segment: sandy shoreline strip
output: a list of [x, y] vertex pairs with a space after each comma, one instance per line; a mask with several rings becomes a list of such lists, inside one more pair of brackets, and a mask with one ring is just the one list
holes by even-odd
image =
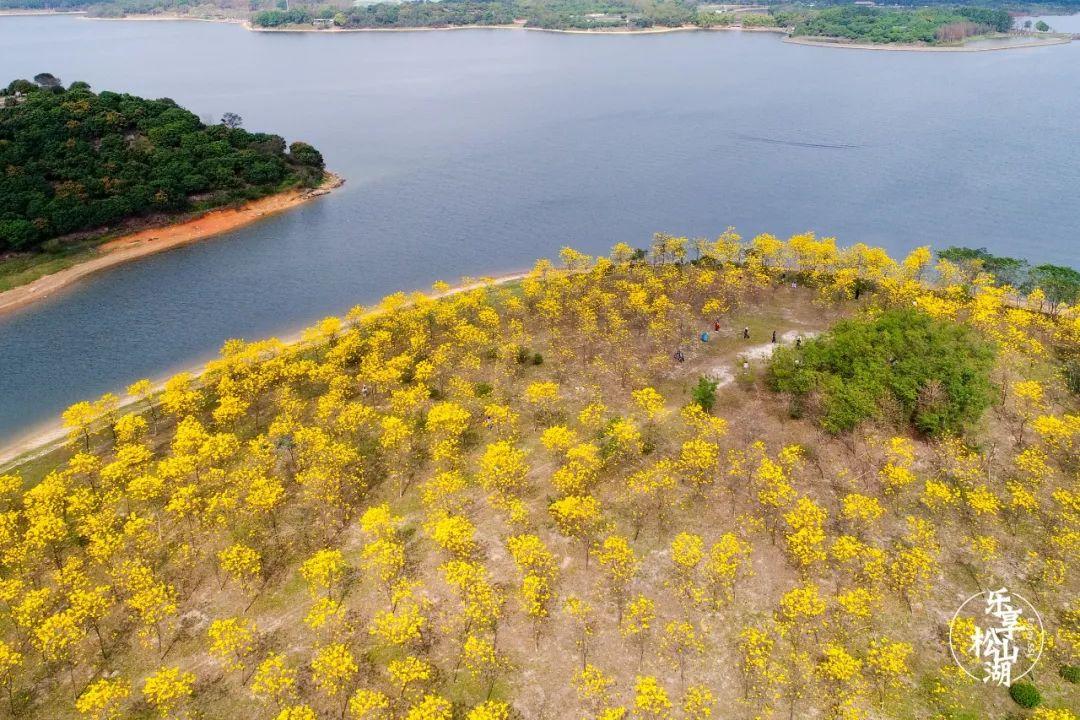
[[692, 25], [685, 25], [674, 27], [656, 27], [636, 29], [624, 28], [602, 29], [554, 29], [534, 27], [528, 27], [521, 23], [502, 25], [472, 25], [437, 27], [352, 28], [334, 28], [320, 29], [304, 27], [271, 28], [255, 27], [249, 22], [244, 22], [243, 27], [248, 31], [260, 33], [320, 33], [325, 34], [403, 32], [429, 32], [479, 30], [508, 30], [577, 35], [606, 36], [619, 36], [646, 35], [704, 31], [739, 32], [761, 32], [779, 34], [788, 34], [786, 29], [775, 27], [759, 27], [725, 26], [703, 27]]
[[328, 172], [323, 183], [316, 189], [292, 189], [256, 200], [240, 206], [213, 210], [192, 219], [169, 225], [145, 229], [107, 241], [97, 248], [98, 255], [89, 260], [41, 277], [31, 282], [0, 293], [0, 315], [43, 299], [89, 275], [135, 259], [208, 238], [243, 226], [324, 195], [344, 182], [341, 178]]
[[[8, 444], [0, 447], [0, 472], [5, 472], [17, 466], [35, 459], [55, 450], [66, 438], [67, 432], [58, 418], [14, 440]], [[497, 286], [517, 281], [527, 276], [526, 271], [505, 274], [472, 282], [454, 287], [442, 293], [428, 294], [431, 299], [437, 299], [484, 287]], [[296, 345], [302, 343], [304, 330], [297, 330], [278, 338], [284, 345]], [[125, 396], [121, 389], [116, 392], [124, 398], [118, 407], [120, 411], [139, 403], [139, 399]], [[157, 394], [162, 390], [166, 380], [182, 371], [175, 371], [153, 383], [152, 393]], [[200, 379], [205, 370], [205, 362], [186, 370]], [[377, 316], [384, 311], [376, 308], [365, 313], [363, 317]]]
[[1072, 43], [1070, 38], [1060, 37], [1035, 39], [1029, 42], [1010, 44], [983, 46], [960, 45], [956, 46], [938, 46], [839, 42], [820, 40], [814, 40], [807, 37], [789, 37], [782, 39], [785, 43], [812, 47], [901, 52], [983, 52], [1029, 48], [1044, 47]]

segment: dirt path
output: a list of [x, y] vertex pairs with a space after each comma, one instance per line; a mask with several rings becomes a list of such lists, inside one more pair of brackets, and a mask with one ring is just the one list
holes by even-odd
[[327, 193], [345, 182], [339, 177], [328, 172], [325, 181], [315, 190], [294, 189], [256, 200], [239, 207], [214, 210], [196, 218], [176, 224], [142, 230], [104, 243], [97, 249], [98, 255], [89, 260], [42, 277], [27, 284], [0, 293], [0, 315], [45, 298], [91, 274], [132, 260], [194, 242], [247, 225], [268, 216], [291, 208]]
[[805, 340], [820, 334], [815, 330], [789, 330], [778, 336], [777, 343], [770, 342], [752, 346], [742, 350], [736, 354], [735, 358], [718, 363], [709, 368], [705, 373], [718, 382], [718, 387], [722, 387], [734, 382], [737, 365], [744, 361], [749, 362], [768, 360], [777, 346], [794, 344], [797, 338], [801, 337]]

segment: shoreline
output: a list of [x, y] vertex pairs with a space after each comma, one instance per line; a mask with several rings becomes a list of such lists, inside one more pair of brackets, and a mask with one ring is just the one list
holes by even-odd
[[256, 27], [248, 20], [236, 18], [217, 18], [162, 14], [158, 15], [130, 15], [122, 17], [96, 17], [87, 15], [85, 10], [71, 13], [26, 13], [31, 14], [74, 14], [83, 15], [80, 19], [96, 21], [195, 21], [239, 25], [247, 31], [257, 33], [299, 33], [332, 34], [383, 32], [387, 33], [404, 32], [425, 32], [483, 30], [506, 30], [601, 36], [645, 35], [705, 31], [767, 33], [787, 35], [788, 30], [780, 27], [745, 27], [738, 25], [703, 27], [691, 24], [674, 27], [654, 27], [637, 29], [623, 28], [601, 29], [570, 29], [527, 27], [523, 22], [494, 25], [469, 25], [353, 28], [317, 28], [309, 26], [271, 27]]
[[114, 17], [100, 17], [88, 15], [86, 11], [80, 11], [81, 19], [96, 21], [131, 21], [142, 22], [165, 21], [181, 21], [204, 22], [240, 25], [246, 25], [247, 21], [241, 18], [192, 17], [183, 15], [149, 14]]
[[[24, 435], [18, 436], [0, 446], [0, 473], [5, 473], [54, 451], [60, 447], [68, 433], [58, 416], [53, 420], [30, 429]], [[499, 286], [520, 280], [528, 275], [528, 271], [515, 271], [455, 286], [442, 293], [425, 293], [425, 297], [436, 300], [480, 288]], [[189, 372], [195, 377], [197, 386], [205, 373], [206, 361], [188, 368], [169, 372], [163, 377], [153, 381], [151, 394], [156, 395], [161, 392], [166, 381], [180, 372]], [[272, 336], [260, 340], [277, 339], [284, 346], [297, 346], [304, 342], [303, 337], [306, 327], [285, 333], [282, 337]], [[123, 398], [116, 410], [122, 411], [142, 401], [138, 398], [130, 397], [117, 391]], [[362, 314], [364, 318], [376, 316], [386, 311], [376, 307]], [[213, 352], [213, 358], [219, 357], [219, 352]], [[412, 300], [404, 306], [412, 305]]]
[[71, 12], [31, 12], [20, 13], [30, 15], [68, 14], [81, 15], [83, 20], [134, 21], [188, 21], [209, 22], [238, 25], [252, 33], [311, 33], [334, 34], [384, 32], [424, 32], [478, 30], [505, 30], [600, 36], [618, 36], [647, 35], [702, 31], [767, 33], [783, 35], [782, 42], [800, 46], [900, 52], [982, 52], [1055, 46], [1074, 42], [1070, 37], [1043, 38], [1015, 44], [985, 47], [912, 45], [899, 43], [885, 44], [815, 40], [808, 37], [791, 37], [789, 29], [778, 27], [745, 27], [738, 25], [704, 27], [693, 25], [670, 27], [595, 29], [564, 29], [528, 27], [523, 23], [492, 25], [465, 25], [430, 27], [338, 28], [318, 28], [306, 26], [280, 27], [255, 27], [250, 21], [236, 18], [204, 18], [175, 15], [133, 15], [115, 18], [87, 16], [85, 11]]
[[271, 215], [287, 210], [324, 195], [344, 184], [344, 179], [327, 171], [326, 176], [318, 188], [308, 189], [293, 188], [246, 203], [238, 207], [228, 207], [213, 209], [194, 217], [177, 222], [143, 229], [108, 240], [96, 248], [97, 256], [0, 293], [0, 316], [51, 296], [92, 274], [133, 260], [206, 239], [244, 226]]
[[984, 52], [1043, 47], [1047, 47], [1072, 43], [1070, 38], [1058, 37], [1033, 40], [1029, 42], [995, 46], [975, 47], [962, 45], [956, 46], [939, 46], [900, 44], [882, 44], [832, 41], [826, 40], [814, 40], [807, 37], [790, 37], [783, 38], [782, 42], [794, 45], [843, 49], [904, 52], [946, 52], [961, 53]]
[[0, 17], [16, 17], [37, 16], [60, 15], [86, 15], [87, 11], [83, 10], [69, 10], [71, 11], [44, 9], [39, 10], [29, 9], [14, 9], [10, 10], [0, 10]]
[[305, 26], [283, 27], [254, 27], [249, 20], [234, 18], [216, 18], [175, 15], [132, 15], [121, 17], [89, 17], [85, 11], [0, 11], [0, 17], [9, 16], [76, 15], [85, 20], [110, 21], [182, 21], [205, 22], [238, 25], [249, 32], [262, 33], [313, 33], [332, 34], [386, 32], [424, 32], [478, 30], [504, 30], [599, 36], [618, 36], [649, 35], [701, 31], [769, 33], [783, 35], [782, 42], [799, 46], [881, 51], [910, 52], [983, 52], [1056, 46], [1073, 42], [1073, 38], [1065, 37], [1043, 38], [1021, 43], [988, 47], [915, 45], [898, 43], [886, 44], [816, 40], [805, 37], [792, 37], [788, 29], [777, 27], [743, 27], [738, 25], [705, 27], [690, 25], [636, 29], [623, 28], [607, 29], [564, 29], [527, 27], [522, 23], [498, 25], [465, 25], [430, 27], [338, 28], [318, 28]]

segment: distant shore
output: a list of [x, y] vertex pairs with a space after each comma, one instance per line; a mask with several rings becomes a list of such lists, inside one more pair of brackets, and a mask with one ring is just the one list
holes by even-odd
[[1009, 44], [981, 46], [967, 45], [963, 44], [954, 46], [919, 45], [895, 43], [883, 44], [850, 42], [838, 40], [815, 40], [809, 37], [789, 37], [782, 39], [786, 43], [814, 47], [866, 50], [906, 52], [982, 52], [1052, 46], [1073, 42], [1070, 38], [1063, 37], [1043, 38], [1033, 39], [1028, 42]]
[[41, 300], [93, 273], [139, 258], [205, 239], [249, 224], [268, 216], [291, 208], [325, 194], [344, 183], [343, 179], [332, 173], [326, 173], [323, 183], [316, 189], [294, 188], [249, 202], [237, 207], [228, 207], [211, 210], [196, 217], [165, 225], [144, 229], [109, 240], [98, 247], [95, 256], [88, 260], [0, 293], [0, 315]]
[[311, 26], [259, 27], [239, 18], [204, 18], [171, 14], [149, 15], [130, 15], [122, 17], [94, 17], [86, 15], [84, 11], [73, 12], [33, 11], [15, 11], [1, 14], [22, 15], [77, 14], [88, 20], [131, 21], [191, 21], [214, 22], [238, 25], [251, 32], [264, 33], [312, 33], [319, 34], [459, 31], [466, 30], [511, 30], [598, 36], [617, 36], [644, 35], [702, 31], [767, 33], [784, 35], [783, 42], [794, 45], [863, 50], [910, 52], [981, 52], [1053, 46], [1072, 42], [1072, 38], [1059, 36], [1032, 39], [1027, 42], [994, 46], [974, 46], [970, 45], [940, 46], [893, 43], [886, 44], [851, 42], [841, 39], [814, 39], [810, 37], [791, 37], [789, 28], [773, 27], [745, 27], [738, 25], [703, 27], [692, 25], [669, 27], [632, 28], [564, 29], [528, 27], [521, 21], [510, 24], [486, 25], [464, 25], [429, 27], [332, 28], [318, 28]]

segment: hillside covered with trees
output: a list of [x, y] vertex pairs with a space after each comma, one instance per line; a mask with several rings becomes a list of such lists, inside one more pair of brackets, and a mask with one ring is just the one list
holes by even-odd
[[0, 176], [0, 252], [35, 250], [74, 235], [96, 234], [138, 218], [163, 217], [204, 210], [260, 197], [294, 186], [317, 186], [323, 179], [323, 158], [316, 149], [300, 141], [287, 146], [280, 136], [243, 130], [240, 117], [227, 112], [221, 124], [208, 125], [170, 99], [153, 100], [107, 91], [96, 93], [79, 81], [65, 89], [53, 75], [41, 74], [34, 81], [14, 80], [0, 94], [0, 166], [6, 169]]
[[[148, 380], [67, 409], [65, 446], [0, 472], [0, 671], [5, 711], [17, 718], [250, 718], [254, 720], [528, 720], [977, 719], [1075, 720], [1080, 672], [1080, 494], [1080, 387], [1072, 369], [1080, 358], [1080, 297], [1052, 303], [1044, 287], [1013, 285], [975, 250], [935, 257], [925, 246], [898, 260], [864, 244], [846, 248], [812, 234], [744, 240], [731, 230], [712, 241], [657, 234], [648, 250], [617, 244], [606, 258], [563, 249], [560, 267], [543, 260], [522, 278], [425, 295], [399, 293], [311, 327], [300, 343], [229, 341], [199, 377], [183, 372], [156, 389]], [[1040, 612], [1042, 628], [1026, 613], [1013, 632], [1021, 668], [1041, 653], [1032, 672], [1010, 687], [978, 680], [976, 617], [958, 612], [965, 597], [1005, 586]]]

